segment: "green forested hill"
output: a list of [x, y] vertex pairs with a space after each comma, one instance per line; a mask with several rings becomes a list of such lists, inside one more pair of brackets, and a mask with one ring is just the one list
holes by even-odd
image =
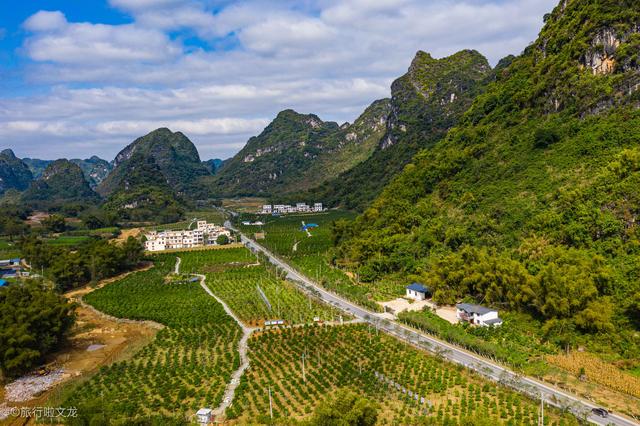
[[538, 39], [505, 68], [443, 141], [420, 153], [353, 224], [341, 223], [336, 226], [336, 239], [341, 260], [358, 268], [362, 279], [373, 282], [383, 277], [414, 275], [434, 288], [436, 301], [451, 303], [469, 294], [479, 302], [525, 311], [545, 321], [544, 332], [569, 343], [576, 332], [603, 334], [608, 345], [637, 356], [640, 345], [637, 329], [640, 325], [640, 138], [640, 8], [635, 0], [572, 0], [564, 1], [548, 16]]
[[389, 102], [385, 99], [374, 102], [353, 124], [346, 123], [341, 126], [333, 122], [324, 122], [312, 114], [306, 115], [290, 110], [281, 111], [270, 125], [259, 135], [250, 139], [242, 150], [235, 156], [224, 164], [212, 181], [212, 192], [217, 195], [269, 195], [280, 196], [288, 192], [304, 190], [327, 180], [363, 161], [370, 156], [384, 133], [385, 125], [389, 110]]
[[0, 152], [0, 195], [10, 189], [21, 191], [27, 188], [33, 179], [33, 176], [26, 164], [16, 157], [14, 153], [9, 148]]
[[474, 98], [483, 90], [492, 75], [492, 71], [486, 59], [476, 51], [464, 50], [446, 58], [435, 59], [425, 52], [418, 52], [407, 73], [392, 84], [391, 91], [390, 111], [384, 135], [369, 158], [319, 187], [312, 189], [305, 199], [318, 199], [329, 205], [338, 205], [352, 209], [362, 209], [372, 201], [392, 178], [399, 173], [402, 169], [420, 149], [430, 147], [443, 138], [449, 130], [469, 107]]
[[100, 200], [100, 196], [91, 189], [82, 171], [79, 166], [67, 160], [61, 159], [53, 162], [47, 167], [39, 178], [33, 181], [29, 187], [22, 195], [21, 199], [27, 205], [37, 208], [47, 208], [72, 203], [98, 203]]
[[[197, 182], [201, 178], [210, 174], [209, 170], [200, 160], [197, 149], [187, 137], [180, 132], [173, 132], [165, 128], [161, 128], [137, 139], [121, 151], [114, 160], [114, 169], [109, 175], [98, 187], [98, 192], [106, 196], [110, 195], [117, 191], [129, 191], [140, 185], [169, 187], [173, 188], [178, 195], [192, 197], [196, 197], [200, 189]], [[141, 176], [135, 169], [149, 163], [155, 164], [159, 173], [146, 175], [148, 179], [144, 182], [140, 181]], [[135, 176], [137, 180], [133, 182], [130, 176]]]
[[[86, 179], [90, 184], [94, 188], [102, 182], [109, 174], [112, 168], [110, 163], [96, 156], [92, 156], [91, 158], [85, 159], [71, 159], [70, 161], [78, 165], [82, 170]], [[28, 167], [31, 171], [35, 179], [39, 178], [47, 167], [54, 161], [28, 158], [21, 159]]]

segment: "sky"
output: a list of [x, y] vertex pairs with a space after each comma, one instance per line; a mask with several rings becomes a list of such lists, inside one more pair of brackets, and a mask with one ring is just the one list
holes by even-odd
[[440, 59], [463, 49], [475, 49], [486, 56], [492, 65], [508, 54], [518, 54], [538, 35], [544, 14], [552, 10], [558, 0], [161, 0], [30, 0], [17, 2], [0, 0], [0, 148], [12, 148], [18, 156], [44, 159], [102, 157], [111, 161], [119, 151], [135, 139], [161, 126], [185, 133], [197, 147], [202, 158], [228, 158], [242, 148], [248, 138], [258, 134], [283, 109], [291, 108], [301, 113], [314, 113], [324, 120], [351, 122], [374, 100], [390, 96], [390, 82], [405, 73], [416, 52], [421, 49]]

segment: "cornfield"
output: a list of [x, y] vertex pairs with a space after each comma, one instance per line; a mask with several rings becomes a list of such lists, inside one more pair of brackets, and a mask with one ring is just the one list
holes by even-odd
[[616, 367], [610, 364], [605, 362], [594, 356], [584, 352], [570, 352], [572, 353], [547, 356], [549, 362], [576, 375], [580, 374], [582, 369], [584, 369], [584, 373], [589, 380], [609, 387], [612, 389], [623, 392], [636, 397], [640, 397], [640, 379], [634, 376], [625, 373]]

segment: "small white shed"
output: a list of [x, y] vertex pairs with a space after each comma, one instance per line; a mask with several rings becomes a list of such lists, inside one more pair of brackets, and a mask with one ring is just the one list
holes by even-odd
[[406, 287], [406, 297], [416, 300], [425, 300], [430, 293], [430, 290], [422, 284], [416, 283], [415, 282]]
[[205, 426], [211, 423], [213, 410], [209, 408], [201, 408], [196, 412], [197, 421], [199, 424]]

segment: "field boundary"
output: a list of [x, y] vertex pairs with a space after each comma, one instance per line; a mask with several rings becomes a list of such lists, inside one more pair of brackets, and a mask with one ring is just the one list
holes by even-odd
[[201, 274], [192, 274], [200, 279], [200, 284], [204, 291], [220, 303], [227, 314], [234, 319], [241, 328], [243, 332], [243, 336], [238, 343], [238, 350], [241, 362], [239, 368], [233, 373], [229, 382], [226, 386], [222, 402], [213, 412], [214, 416], [224, 417], [226, 409], [231, 405], [235, 396], [235, 392], [245, 371], [249, 368], [250, 362], [248, 355], [248, 341], [252, 333], [258, 329], [245, 326], [242, 322], [222, 299], [215, 295], [206, 284], [206, 276]]

